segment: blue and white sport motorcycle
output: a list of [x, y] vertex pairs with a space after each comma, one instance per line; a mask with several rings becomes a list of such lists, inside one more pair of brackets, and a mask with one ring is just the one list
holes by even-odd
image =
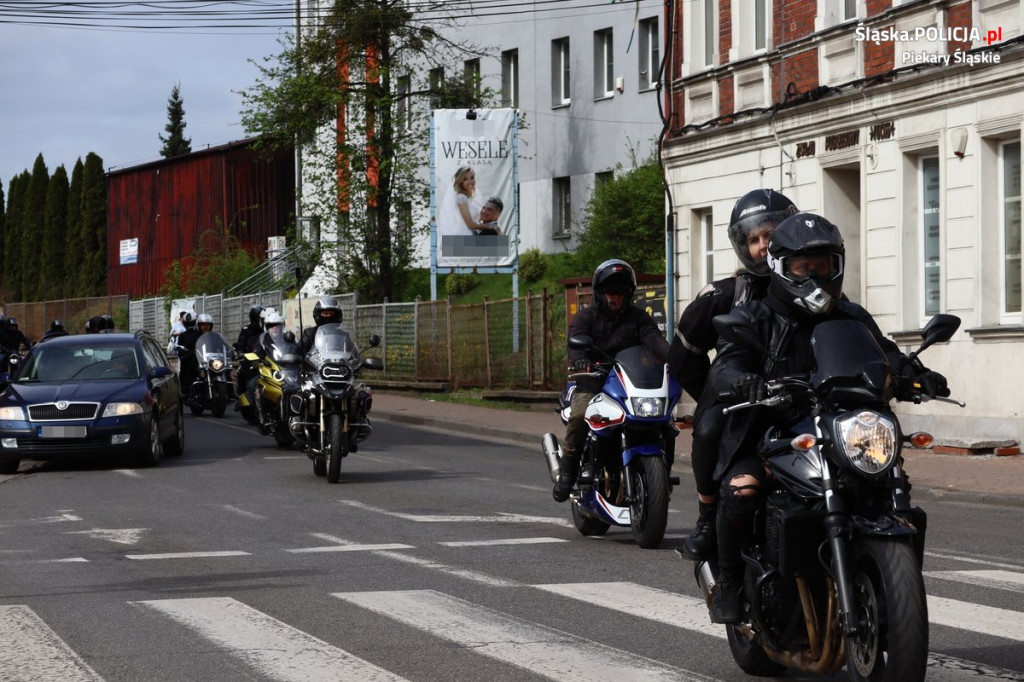
[[[673, 423], [672, 412], [681, 395], [681, 388], [663, 363], [659, 362], [641, 345], [620, 351], [611, 362], [599, 364], [586, 375], [605, 377], [604, 387], [589, 403], [585, 415], [590, 431], [582, 452], [580, 472], [569, 501], [574, 525], [585, 536], [601, 536], [613, 525], [631, 527], [635, 539], [642, 548], [657, 548], [666, 530], [670, 486], [678, 483], [678, 478], [669, 476], [677, 431]], [[542, 445], [552, 481], [556, 480], [561, 470], [562, 449], [553, 433], [544, 434]], [[568, 421], [578, 374], [570, 377], [570, 382], [560, 399], [560, 412], [563, 423]], [[589, 350], [592, 345], [590, 337], [580, 336], [569, 339], [570, 348]]]

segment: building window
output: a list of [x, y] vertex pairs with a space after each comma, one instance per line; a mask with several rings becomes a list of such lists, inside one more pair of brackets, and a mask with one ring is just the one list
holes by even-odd
[[480, 59], [476, 59], [468, 60], [464, 62], [463, 78], [466, 85], [474, 96], [479, 96], [481, 91], [481, 68]]
[[402, 76], [398, 78], [397, 87], [396, 116], [400, 128], [406, 131], [411, 131], [412, 127], [411, 112], [411, 78], [408, 76]]
[[553, 237], [558, 238], [564, 238], [570, 236], [571, 226], [571, 202], [570, 177], [553, 178]]
[[614, 180], [614, 171], [604, 171], [600, 172], [596, 172], [594, 185], [596, 189]]
[[922, 249], [923, 279], [922, 283], [924, 316], [929, 317], [940, 312], [941, 303], [940, 290], [940, 256], [941, 252], [940, 225], [941, 218], [939, 161], [937, 157], [920, 157], [921, 214], [920, 219], [920, 229]]
[[1020, 315], [1022, 311], [1022, 265], [1021, 252], [1022, 248], [1021, 229], [1022, 224], [1021, 179], [1021, 141], [1003, 143], [1000, 150], [1001, 162], [1001, 174], [1000, 191], [1002, 195], [1001, 212], [1004, 272], [1003, 281], [1003, 313]]
[[412, 240], [412, 203], [408, 201], [402, 201], [397, 203], [396, 208], [396, 219], [397, 233], [400, 240], [407, 244]]
[[614, 71], [613, 36], [611, 28], [594, 32], [594, 80], [595, 88], [594, 95], [595, 99], [614, 96]]
[[658, 82], [660, 66], [658, 19], [654, 17], [640, 22], [640, 42], [639, 75], [638, 83], [641, 90], [655, 88]]
[[518, 50], [511, 50], [502, 53], [502, 105], [505, 107], [518, 108], [519, 104], [519, 57]]
[[767, 30], [768, 20], [767, 16], [768, 8], [768, 4], [766, 0], [753, 0], [753, 50], [758, 51], [766, 49], [767, 43]]
[[569, 37], [552, 41], [552, 102], [554, 106], [568, 105], [570, 101], [570, 52]]
[[717, 11], [716, 0], [701, 0], [701, 6], [702, 8], [700, 26], [702, 27], [702, 42], [703, 47], [702, 64], [705, 67], [710, 67], [714, 65], [715, 43]]
[[702, 267], [703, 271], [702, 276], [703, 284], [708, 284], [714, 281], [715, 276], [714, 261], [714, 237], [713, 214], [711, 209], [707, 209], [700, 212], [699, 216], [702, 252]]
[[440, 108], [441, 104], [441, 92], [443, 87], [444, 77], [444, 69], [440, 67], [429, 70], [429, 103], [431, 110]]

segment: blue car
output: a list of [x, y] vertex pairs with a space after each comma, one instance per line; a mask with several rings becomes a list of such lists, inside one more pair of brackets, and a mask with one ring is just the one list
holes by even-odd
[[160, 345], [146, 332], [73, 335], [50, 339], [33, 347], [14, 377], [0, 377], [11, 382], [0, 395], [0, 474], [15, 474], [22, 460], [72, 460], [99, 455], [130, 456], [141, 466], [155, 466], [164, 455], [179, 456], [184, 449], [184, 427], [183, 406], [178, 378]]

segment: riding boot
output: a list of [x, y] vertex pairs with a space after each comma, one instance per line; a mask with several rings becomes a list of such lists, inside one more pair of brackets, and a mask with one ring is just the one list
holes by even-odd
[[716, 529], [717, 513], [717, 502], [708, 504], [699, 501], [699, 515], [692, 533], [684, 543], [684, 550], [692, 559], [705, 560], [715, 553], [717, 545], [717, 533]]
[[563, 455], [562, 460], [562, 468], [553, 488], [552, 493], [553, 499], [557, 502], [563, 502], [568, 498], [575, 483], [579, 469], [579, 458], [574, 455]]
[[743, 593], [745, 565], [741, 555], [741, 550], [749, 534], [747, 530], [751, 524], [757, 498], [753, 497], [744, 497], [731, 493], [734, 498], [720, 500], [716, 523], [719, 574], [714, 593], [709, 615], [712, 622], [730, 625], [742, 624], [746, 619], [745, 604]]

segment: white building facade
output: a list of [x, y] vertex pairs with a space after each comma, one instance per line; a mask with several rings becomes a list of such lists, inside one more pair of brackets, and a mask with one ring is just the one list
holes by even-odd
[[663, 156], [676, 217], [675, 293], [680, 310], [706, 282], [729, 275], [738, 264], [725, 233], [734, 201], [747, 190], [765, 186], [783, 191], [803, 210], [822, 214], [840, 227], [848, 250], [844, 293], [870, 310], [882, 329], [907, 350], [915, 348], [919, 329], [934, 313], [951, 313], [964, 320], [952, 342], [931, 348], [922, 356], [924, 363], [948, 376], [953, 396], [968, 403], [966, 409], [936, 402], [900, 406], [905, 429], [926, 428], [941, 441], [979, 447], [991, 441], [1024, 440], [1024, 314], [1021, 291], [1021, 139], [1024, 128], [1024, 9], [1020, 0], [863, 2], [704, 0], [674, 5], [681, 41], [672, 46], [672, 128]]

